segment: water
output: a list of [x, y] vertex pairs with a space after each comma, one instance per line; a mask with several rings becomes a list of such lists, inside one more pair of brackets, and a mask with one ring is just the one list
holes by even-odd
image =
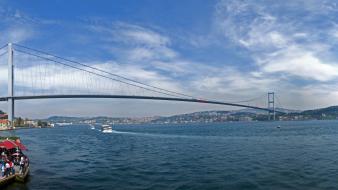
[[240, 123], [210, 124], [150, 126], [122, 126], [114, 127], [113, 133], [102, 133], [97, 130], [91, 130], [89, 126], [77, 126], [47, 129], [33, 129], [21, 130], [16, 132], [29, 149], [28, 154], [31, 161], [31, 176], [26, 184], [13, 184], [5, 188], [6, 190], [27, 189], [96, 189], [158, 189], [162, 190], [171, 189], [312, 189], [335, 189], [338, 185], [338, 121], [309, 121], [305, 122], [262, 122]]

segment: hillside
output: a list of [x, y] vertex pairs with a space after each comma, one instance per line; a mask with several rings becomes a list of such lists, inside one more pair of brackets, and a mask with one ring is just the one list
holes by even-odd
[[326, 119], [338, 119], [338, 106], [330, 106], [332, 107], [320, 108], [321, 109], [308, 110], [301, 112], [300, 115], [306, 118], [310, 117], [310, 118], [323, 120]]
[[[206, 111], [175, 115], [171, 116], [164, 117], [140, 117], [136, 118], [130, 117], [109, 117], [105, 116], [93, 117], [74, 117], [56, 116], [50, 117], [46, 120], [53, 123], [95, 123], [118, 124], [147, 124], [152, 123], [152, 124], [175, 123], [205, 123], [237, 121], [264, 121], [268, 120], [267, 112], [261, 110], [245, 109], [240, 110], [230, 111], [222, 111], [218, 110], [212, 111]], [[330, 107], [304, 111], [290, 110], [277, 108], [277, 110], [286, 112], [288, 114], [276, 114], [276, 120], [327, 120], [338, 119], [338, 106], [332, 106]]]

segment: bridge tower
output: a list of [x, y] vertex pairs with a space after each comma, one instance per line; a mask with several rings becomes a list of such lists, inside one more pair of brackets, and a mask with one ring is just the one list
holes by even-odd
[[13, 55], [14, 51], [13, 53], [12, 43], [8, 43], [8, 112], [8, 116], [9, 126], [10, 128], [14, 128], [14, 98], [13, 100], [14, 92], [14, 74]]
[[271, 120], [271, 113], [273, 117], [273, 120], [275, 120], [275, 100], [274, 102], [275, 93], [273, 92], [268, 92], [268, 110], [269, 108], [268, 115], [268, 120]]

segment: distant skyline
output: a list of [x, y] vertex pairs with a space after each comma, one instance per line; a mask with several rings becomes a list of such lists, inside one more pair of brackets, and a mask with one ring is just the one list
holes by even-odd
[[[186, 0], [182, 1], [152, 0], [107, 0], [93, 1], [71, 0], [45, 1], [41, 0], [31, 1], [18, 1], [0, 0], [0, 46], [9, 42], [19, 43], [88, 64], [110, 68], [112, 72], [150, 84], [204, 98], [234, 102], [264, 95], [269, 91], [275, 91], [278, 97], [278, 106], [299, 110], [338, 105], [338, 1], [302, 0], [269, 1], [233, 0]], [[33, 101], [18, 101], [16, 105], [16, 116], [43, 118], [54, 115], [89, 116], [105, 115], [110, 116], [143, 116], [168, 115], [207, 110], [230, 110], [239, 108], [185, 103], [140, 101], [130, 100], [37, 100]], [[0, 95], [7, 94], [7, 71], [5, 59], [0, 58]], [[6, 111], [7, 107], [6, 103], [0, 103], [0, 109]], [[262, 98], [260, 106], [266, 101]]]

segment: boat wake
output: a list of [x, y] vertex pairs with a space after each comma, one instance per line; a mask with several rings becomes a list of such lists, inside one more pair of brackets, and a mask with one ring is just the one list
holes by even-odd
[[[228, 136], [208, 135], [189, 135], [171, 134], [151, 133], [138, 132], [122, 131], [114, 130], [112, 130], [108, 132], [103, 132], [101, 133], [106, 133], [120, 135], [128, 135], [144, 137], [161, 138], [182, 138], [186, 139], [205, 140], [220, 140], [239, 139], [258, 138], [265, 138], [265, 137], [257, 136], [248, 137], [246, 136]], [[266, 137], [267, 138], [273, 138], [271, 137]]]
[[149, 133], [142, 133], [132, 132], [128, 132], [122, 131], [112, 130], [111, 134], [112, 133], [119, 134], [123, 134], [138, 135], [145, 135]]
[[193, 139], [199, 138], [197, 139], [203, 138], [207, 138], [207, 136], [201, 136], [189, 135], [185, 135], [167, 134], [162, 134], [150, 133], [136, 132], [122, 131], [112, 130], [112, 132], [111, 133], [124, 135], [128, 135], [143, 136], [148, 137], [165, 138], [195, 138]]

